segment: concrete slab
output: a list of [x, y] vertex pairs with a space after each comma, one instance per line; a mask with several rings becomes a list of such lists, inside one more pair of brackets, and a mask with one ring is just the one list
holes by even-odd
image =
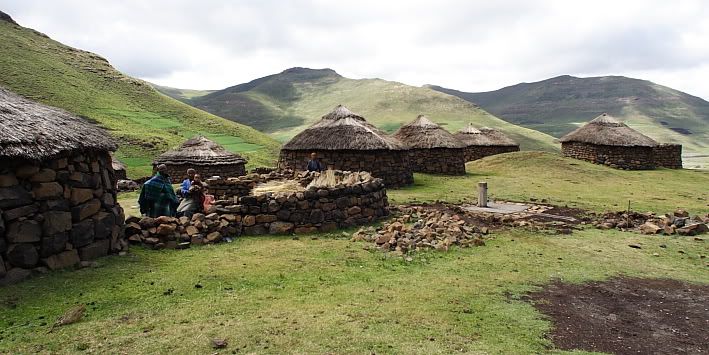
[[464, 210], [474, 212], [480, 212], [497, 213], [506, 214], [517, 213], [525, 211], [530, 208], [530, 205], [510, 203], [503, 203], [489, 202], [488, 207], [466, 206], [460, 206]]

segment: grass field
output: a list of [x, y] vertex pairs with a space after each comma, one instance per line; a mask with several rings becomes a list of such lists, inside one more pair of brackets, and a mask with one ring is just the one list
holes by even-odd
[[197, 134], [202, 134], [226, 144], [227, 148], [246, 156], [252, 166], [273, 165], [280, 145], [268, 136], [249, 127], [209, 114], [161, 94], [144, 82], [127, 76], [117, 71], [104, 59], [94, 54], [65, 46], [32, 30], [0, 21], [0, 84], [31, 99], [62, 108], [95, 122], [109, 130], [119, 143], [118, 158], [127, 163], [129, 176], [136, 178], [150, 174], [151, 170], [150, 163], [155, 156]]

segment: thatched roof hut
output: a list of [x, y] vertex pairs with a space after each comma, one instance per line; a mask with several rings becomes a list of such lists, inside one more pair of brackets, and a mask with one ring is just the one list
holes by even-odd
[[235, 153], [230, 152], [220, 145], [210, 140], [203, 136], [195, 136], [182, 144], [179, 148], [165, 152], [156, 158], [153, 162], [154, 167], [161, 164], [165, 164], [168, 168], [168, 172], [172, 177], [174, 182], [178, 179], [183, 179], [187, 177], [186, 172], [190, 168], [194, 169], [205, 178], [213, 176], [228, 177], [233, 177], [245, 175], [245, 169], [246, 159]]
[[603, 113], [583, 126], [562, 137], [560, 141], [562, 145], [562, 153], [566, 156], [590, 161], [596, 163], [608, 165], [612, 167], [627, 169], [650, 169], [654, 167], [653, 156], [653, 147], [657, 146], [657, 142], [652, 139], [629, 127], [624, 123], [607, 114]]
[[[119, 252], [127, 243], [122, 236], [123, 210], [116, 202], [116, 180], [111, 164], [110, 151], [116, 150], [116, 144], [103, 129], [63, 110], [28, 100], [0, 86], [0, 246], [0, 285], [18, 281], [31, 274], [30, 270], [40, 266], [55, 269], [71, 267], [83, 260], [91, 260], [112, 252]], [[71, 243], [72, 249], [66, 249], [67, 243]]]
[[369, 171], [375, 176], [383, 179], [388, 186], [399, 186], [413, 183], [413, 177], [405, 145], [367, 122], [365, 118], [351, 111], [342, 105], [338, 105], [333, 111], [325, 115], [317, 122], [295, 136], [282, 147], [279, 160], [279, 166], [283, 168], [287, 167], [302, 170], [306, 168], [310, 153], [318, 153], [321, 162], [338, 170], [361, 171]]
[[465, 174], [465, 164], [463, 151], [464, 145], [450, 133], [423, 115], [419, 115], [415, 120], [402, 126], [392, 135], [406, 145], [409, 150], [409, 155], [414, 172], [450, 174]]
[[504, 153], [519, 151], [519, 144], [507, 136], [502, 132], [496, 129], [487, 127], [477, 128], [470, 123], [453, 136], [465, 145], [464, 152], [466, 162], [480, 159], [487, 156]]
[[105, 130], [63, 110], [28, 100], [0, 86], [0, 157], [33, 160], [39, 161], [73, 151], [113, 151], [117, 148], [114, 141]]

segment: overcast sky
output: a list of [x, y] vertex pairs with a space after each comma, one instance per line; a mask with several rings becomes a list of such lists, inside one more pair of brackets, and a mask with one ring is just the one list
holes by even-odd
[[0, 9], [10, 14], [19, 24], [38, 30], [63, 43], [100, 54], [125, 73], [160, 84], [183, 88], [219, 89], [294, 67], [331, 68], [349, 78], [383, 78], [413, 85], [436, 84], [466, 91], [486, 91], [521, 82], [536, 81], [563, 74], [580, 76], [621, 75], [646, 79], [709, 99], [709, 1], [622, 1], [456, 1], [452, 0], [420, 1], [359, 0], [355, 1], [212, 1], [208, 0], [190, 1], [78, 1], [0, 0]]

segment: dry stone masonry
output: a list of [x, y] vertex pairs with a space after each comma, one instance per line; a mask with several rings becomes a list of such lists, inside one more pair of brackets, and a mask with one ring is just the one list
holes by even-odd
[[463, 153], [465, 162], [474, 161], [489, 156], [493, 155], [520, 151], [519, 146], [468, 146], [463, 149]]
[[[238, 177], [246, 174], [245, 166], [242, 162], [241, 164], [211, 165], [205, 165], [199, 166], [192, 164], [166, 164], [168, 172], [174, 181], [181, 181], [188, 177], [186, 173], [188, 169], [192, 168], [205, 179], [217, 176], [218, 177]], [[154, 165], [153, 173], [155, 173], [156, 165]]]
[[674, 169], [682, 169], [682, 144], [659, 144], [653, 148], [654, 162], [657, 167], [660, 167]]
[[637, 146], [614, 146], [600, 145], [578, 142], [564, 142], [562, 145], [562, 152], [564, 156], [588, 161], [596, 164], [600, 164], [619, 169], [638, 170], [652, 169], [655, 167], [653, 147]]
[[16, 282], [32, 273], [48, 269], [59, 269], [73, 266], [82, 261], [92, 260], [128, 248], [122, 233], [124, 217], [122, 208], [116, 203], [116, 182], [109, 153], [65, 154], [43, 162], [5, 161], [0, 171], [0, 284]]
[[428, 149], [411, 149], [408, 151], [410, 161], [413, 171], [418, 172], [437, 174], [456, 175], [465, 175], [465, 164], [463, 148], [458, 149], [450, 148], [430, 148]]

